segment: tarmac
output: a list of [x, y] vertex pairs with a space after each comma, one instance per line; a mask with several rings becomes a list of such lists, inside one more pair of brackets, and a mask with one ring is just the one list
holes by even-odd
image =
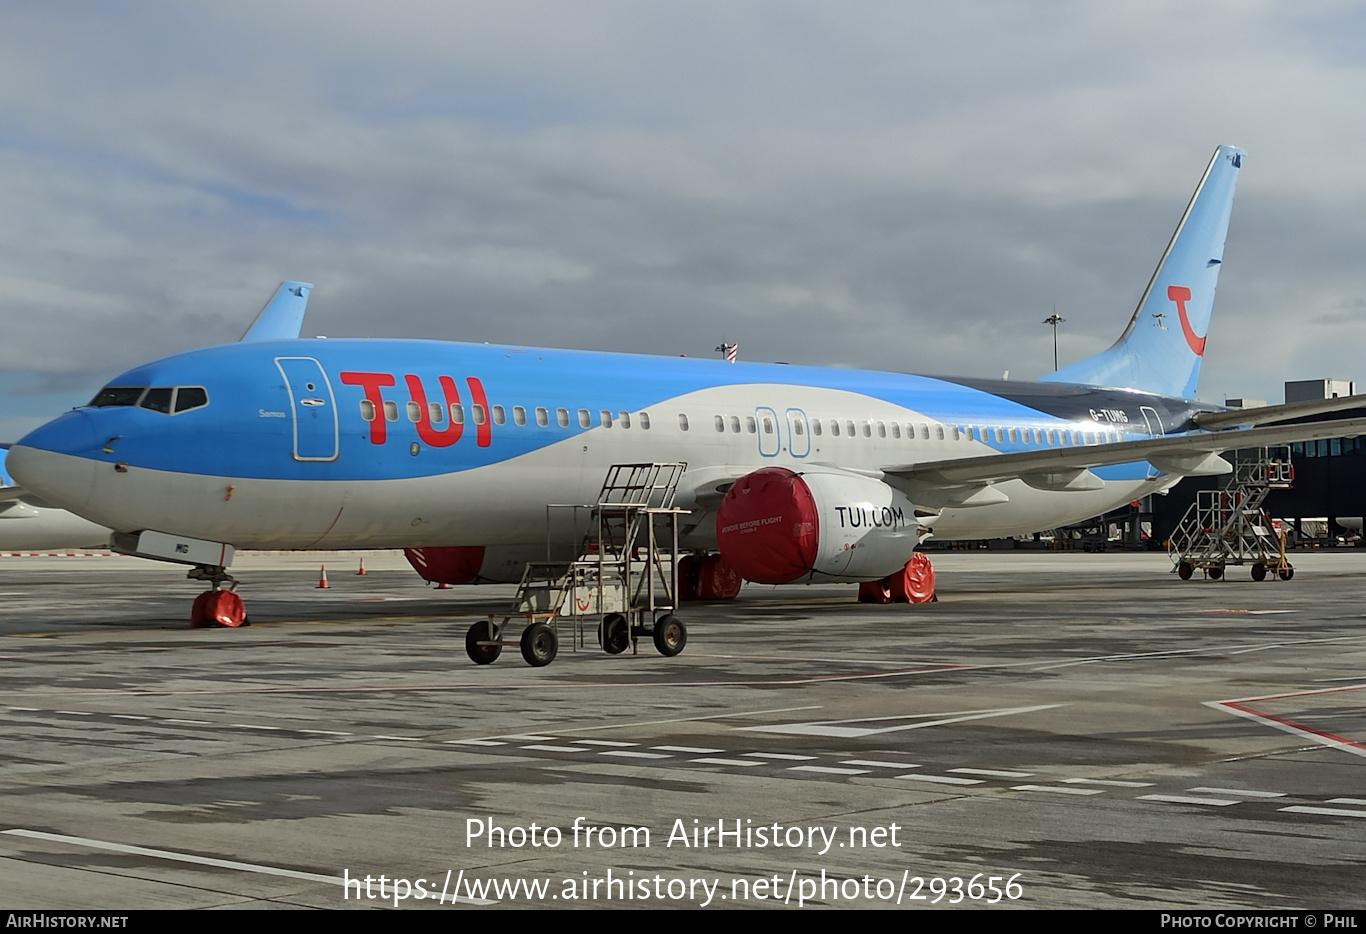
[[1179, 581], [1165, 555], [963, 551], [934, 555], [940, 602], [923, 605], [860, 606], [850, 586], [746, 587], [736, 602], [685, 604], [686, 649], [666, 659], [647, 641], [618, 657], [598, 650], [591, 625], [578, 647], [567, 623], [553, 664], [533, 669], [511, 648], [493, 665], [475, 666], [464, 652], [468, 627], [508, 606], [513, 587], [428, 588], [396, 553], [344, 554], [244, 554], [233, 567], [253, 625], [239, 629], [190, 630], [189, 604], [202, 589], [175, 566], [122, 557], [0, 557], [0, 907], [19, 909], [612, 907], [1321, 909], [1362, 907], [1366, 857], [1366, 551], [1293, 552], [1294, 580], [1255, 583], [1239, 568], [1224, 581]]

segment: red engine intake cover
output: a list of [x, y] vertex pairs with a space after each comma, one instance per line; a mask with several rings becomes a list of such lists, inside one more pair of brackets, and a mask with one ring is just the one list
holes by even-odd
[[484, 546], [446, 546], [442, 547], [408, 548], [404, 550], [405, 557], [421, 577], [430, 582], [450, 584], [464, 584], [477, 580], [486, 554]]
[[727, 563], [743, 578], [756, 583], [777, 584], [792, 582], [810, 573], [818, 556], [819, 522], [817, 506], [805, 481], [793, 471], [778, 466], [756, 470], [735, 482], [724, 498], [717, 512], [718, 546]]

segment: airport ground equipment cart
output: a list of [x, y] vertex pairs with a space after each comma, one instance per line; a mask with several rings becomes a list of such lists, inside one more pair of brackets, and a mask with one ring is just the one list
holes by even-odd
[[1260, 581], [1270, 578], [1288, 581], [1295, 571], [1285, 554], [1285, 534], [1280, 522], [1269, 517], [1261, 506], [1272, 489], [1290, 489], [1294, 480], [1289, 447], [1265, 447], [1233, 452], [1233, 470], [1219, 490], [1200, 491], [1173, 535], [1171, 554], [1175, 572], [1184, 580], [1190, 580], [1198, 569], [1209, 579], [1221, 580], [1230, 565], [1250, 565], [1252, 579]]
[[[474, 623], [466, 634], [466, 654], [479, 665], [495, 662], [504, 647], [517, 646], [526, 662], [536, 668], [550, 664], [558, 653], [562, 620], [569, 624], [573, 651], [585, 646], [584, 622], [592, 624], [602, 650], [615, 655], [636, 647], [640, 637], [649, 637], [660, 654], [671, 657], [682, 651], [687, 641], [687, 629], [674, 613], [678, 605], [678, 519], [689, 511], [673, 506], [677, 486], [687, 464], [683, 463], [614, 464], [608, 471], [596, 504], [552, 504], [547, 507], [547, 561], [527, 563], [513, 606], [506, 615]], [[553, 528], [566, 526], [581, 529], [578, 517], [588, 511], [587, 533], [576, 543], [571, 561], [549, 561], [556, 549]], [[519, 640], [511, 641], [502, 636], [517, 619], [524, 623]]]

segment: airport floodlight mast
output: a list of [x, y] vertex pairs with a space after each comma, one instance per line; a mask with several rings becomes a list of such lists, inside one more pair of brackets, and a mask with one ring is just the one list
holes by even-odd
[[1057, 313], [1055, 304], [1053, 313], [1041, 323], [1053, 325], [1053, 345], [1054, 371], [1058, 369], [1057, 331], [1057, 327], [1060, 323], [1064, 323], [1066, 319], [1062, 317]]

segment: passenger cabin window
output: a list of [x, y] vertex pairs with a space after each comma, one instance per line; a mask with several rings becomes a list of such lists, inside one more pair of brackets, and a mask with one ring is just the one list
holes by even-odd
[[526, 411], [524, 407], [519, 405], [513, 407], [513, 420], [515, 425], [520, 426], [526, 426]]
[[730, 416], [730, 425], [732, 433], [740, 433], [741, 429], [740, 420], [738, 416]]
[[688, 419], [686, 414], [680, 413], [678, 417], [680, 431], [689, 431], [689, 426]]
[[410, 422], [417, 423], [421, 421], [421, 407], [414, 401], [409, 401], [405, 407]]
[[360, 401], [360, 411], [362, 419], [368, 422], [373, 421], [376, 416], [376, 410], [372, 401], [365, 399]]
[[839, 420], [832, 419], [830, 425], [831, 433], [833, 437], [839, 437], [841, 432]]
[[608, 410], [600, 410], [600, 420], [602, 427], [611, 428], [613, 423], [612, 413]]
[[[483, 405], [478, 403], [472, 403], [471, 408], [472, 420], [477, 425], [484, 425], [487, 419], [485, 410]], [[391, 404], [386, 402], [386, 407]]]
[[586, 429], [591, 427], [591, 417], [589, 411], [586, 409], [578, 409], [578, 418], [580, 426], [581, 427]]
[[441, 404], [434, 402], [428, 403], [429, 421], [433, 424], [442, 424], [445, 419], [444, 409]]
[[849, 437], [855, 437], [856, 433], [855, 424], [853, 420], [846, 420], [845, 426]]
[[561, 428], [567, 428], [569, 425], [569, 413], [567, 409], [558, 407], [556, 411], [557, 423]]
[[464, 408], [462, 404], [458, 403], [450, 403], [451, 420], [453, 424], [464, 424]]
[[535, 410], [535, 416], [537, 425], [541, 427], [547, 427], [549, 422], [547, 409], [543, 407], [537, 407]]
[[752, 416], [748, 416], [746, 419], [746, 429], [748, 434], [757, 434], [757, 426], [756, 419]]
[[764, 434], [769, 435], [773, 434], [774, 428], [772, 420], [768, 417], [764, 417], [762, 421]]
[[397, 403], [393, 401], [385, 401], [383, 404], [385, 419], [390, 422], [396, 422], [399, 418]]
[[943, 425], [936, 425], [936, 432], [938, 440], [945, 440], [945, 433]]
[[877, 429], [879, 438], [887, 438], [887, 433], [886, 424], [880, 420], [877, 424]]
[[505, 412], [503, 406], [499, 405], [494, 405], [492, 408], [493, 423], [496, 425], [501, 425], [505, 424]]
[[716, 415], [714, 418], [714, 425], [717, 432], [725, 432], [725, 419], [720, 415]]
[[891, 427], [892, 437], [895, 439], [901, 439], [901, 431], [899, 423], [892, 423]]
[[620, 411], [618, 414], [618, 420], [621, 427], [627, 429], [631, 428], [631, 420], [630, 413], [626, 411]]
[[812, 419], [811, 424], [813, 434], [818, 437], [822, 435], [822, 426], [819, 419]]
[[642, 430], [650, 430], [650, 421], [648, 413], [644, 412], [640, 412], [638, 416], [639, 425]]

